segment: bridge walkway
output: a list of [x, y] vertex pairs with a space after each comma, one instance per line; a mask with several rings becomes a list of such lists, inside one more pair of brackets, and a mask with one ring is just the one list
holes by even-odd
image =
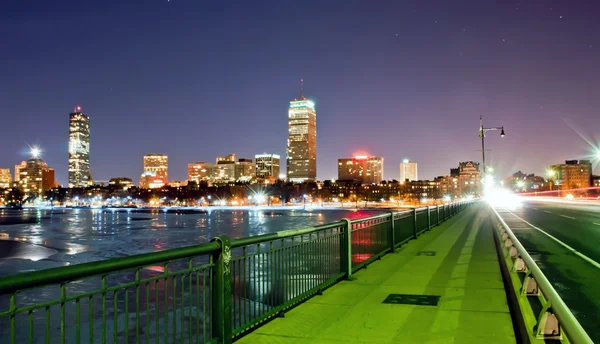
[[[284, 318], [277, 318], [238, 340], [237, 343], [459, 343], [515, 343], [515, 337], [495, 247], [491, 225], [484, 209], [485, 205], [480, 204], [467, 209], [392, 253], [354, 274], [354, 280], [340, 282], [285, 314]], [[404, 294], [440, 296], [437, 305], [419, 305], [399, 303], [383, 303], [392, 294]], [[412, 302], [425, 299], [418, 297], [396, 297], [395, 300]]]

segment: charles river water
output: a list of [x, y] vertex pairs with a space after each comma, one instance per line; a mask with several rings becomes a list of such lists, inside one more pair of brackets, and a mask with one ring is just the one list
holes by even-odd
[[[355, 219], [377, 214], [382, 211], [313, 207], [268, 208], [262, 207], [239, 209], [214, 207], [176, 210], [150, 209], [28, 209], [18, 210], [0, 209], [0, 278], [22, 272], [28, 272], [170, 249], [205, 243], [220, 235], [237, 238], [335, 222], [345, 218]], [[122, 293], [118, 298], [108, 295], [106, 301], [108, 313], [119, 313], [102, 327], [100, 299], [95, 297], [93, 311], [91, 301], [84, 299], [81, 303], [81, 329], [76, 328], [84, 342], [100, 342], [104, 336], [121, 342], [131, 335], [134, 314], [133, 292], [128, 301], [124, 302]], [[29, 342], [29, 329], [33, 328], [33, 343], [60, 342], [60, 304], [45, 309], [39, 309], [30, 314], [21, 312], [16, 318], [16, 343]], [[61, 294], [57, 286], [18, 293], [17, 306], [21, 307], [59, 299]], [[162, 323], [154, 322], [157, 317], [146, 314], [143, 318], [144, 335], [152, 341], [167, 330]], [[68, 284], [67, 296], [99, 289], [100, 281], [93, 279]], [[68, 328], [66, 342], [75, 342], [75, 328], [72, 322], [78, 317], [72, 301], [65, 310]], [[9, 317], [3, 315], [0, 319], [0, 343], [9, 343]], [[180, 315], [173, 311], [165, 311], [164, 304], [157, 302], [152, 305], [151, 313], [164, 314], [171, 319]], [[135, 276], [115, 276], [108, 284], [130, 282]], [[9, 295], [2, 295], [0, 299], [0, 312], [8, 310]], [[204, 309], [199, 306], [190, 310], [202, 321], [205, 317]], [[144, 269], [141, 278], [150, 277], [163, 272]], [[243, 301], [265, 307], [263, 300], [258, 298]], [[159, 301], [163, 299], [162, 285], [150, 284], [160, 290]]]

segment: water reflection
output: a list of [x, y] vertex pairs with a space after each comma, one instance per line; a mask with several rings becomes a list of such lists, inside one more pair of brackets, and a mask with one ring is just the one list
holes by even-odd
[[[184, 210], [174, 213], [154, 209], [141, 211], [100, 209], [74, 209], [30, 210], [14, 211], [2, 210], [2, 215], [23, 219], [34, 215], [37, 220], [33, 223], [23, 222], [16, 224], [0, 226], [0, 239], [27, 244], [19, 247], [18, 254], [7, 251], [0, 256], [0, 276], [14, 273], [100, 260], [204, 243], [219, 235], [227, 235], [233, 238], [263, 234], [283, 230], [334, 222], [344, 218], [354, 218], [368, 216], [377, 212], [361, 211], [316, 209], [308, 211], [279, 209], [275, 210], [266, 209], [233, 210], [209, 209], [188, 211]], [[2, 260], [13, 259], [10, 264], [2, 264]], [[26, 251], [36, 252], [25, 256]]]

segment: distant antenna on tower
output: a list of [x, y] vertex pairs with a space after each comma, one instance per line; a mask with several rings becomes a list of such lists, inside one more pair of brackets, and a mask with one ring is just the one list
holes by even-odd
[[303, 83], [303, 79], [301, 79], [300, 95], [300, 99], [302, 100], [306, 99], [304, 95]]

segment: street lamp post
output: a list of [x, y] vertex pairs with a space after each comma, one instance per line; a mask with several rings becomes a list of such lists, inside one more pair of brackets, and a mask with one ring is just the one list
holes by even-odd
[[485, 178], [486, 173], [485, 152], [485, 145], [484, 141], [485, 137], [485, 133], [488, 131], [501, 130], [501, 132], [500, 136], [503, 137], [505, 136], [504, 127], [497, 127], [485, 128], [483, 127], [482, 116], [480, 116], [480, 122], [479, 137], [481, 138], [482, 146], [482, 165], [483, 170], [482, 170], [484, 178]]

